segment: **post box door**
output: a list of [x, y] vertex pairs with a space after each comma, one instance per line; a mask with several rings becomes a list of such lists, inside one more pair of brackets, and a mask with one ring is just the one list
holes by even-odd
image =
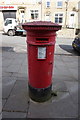
[[52, 83], [51, 77], [52, 79], [52, 74], [53, 62], [54, 46], [55, 45], [50, 46], [52, 45], [48, 46], [42, 46], [44, 47], [40, 46], [28, 45], [28, 67], [29, 65], [28, 69], [29, 75], [29, 81], [31, 86], [32, 84], [32, 87], [38, 88], [42, 88], [47, 87]]

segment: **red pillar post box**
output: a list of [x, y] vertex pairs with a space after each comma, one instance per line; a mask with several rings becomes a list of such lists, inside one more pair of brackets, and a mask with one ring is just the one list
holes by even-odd
[[51, 97], [52, 83], [52, 74], [54, 59], [54, 53], [55, 43], [56, 31], [57, 31], [61, 29], [61, 25], [58, 25], [51, 22], [42, 21], [39, 21], [35, 22], [29, 22], [22, 25], [24, 30], [28, 31], [27, 32], [27, 43], [28, 59], [28, 78], [29, 94], [30, 98], [35, 101], [39, 102], [43, 102], [47, 100]]

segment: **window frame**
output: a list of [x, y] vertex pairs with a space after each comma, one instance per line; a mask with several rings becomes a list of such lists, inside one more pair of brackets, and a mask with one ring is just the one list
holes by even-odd
[[50, 4], [50, 0], [47, 0], [46, 3], [46, 8], [50, 8], [51, 2]]
[[37, 20], [39, 17], [39, 10], [30, 10], [30, 15], [32, 20]]
[[12, 25], [12, 20], [6, 20], [5, 25], [6, 26], [10, 25], [11, 23]]
[[[60, 24], [62, 25], [63, 24], [64, 13], [61, 12], [61, 13], [59, 12], [59, 13], [56, 13], [54, 14], [54, 18], [55, 18], [54, 21], [55, 23]], [[62, 21], [60, 22], [60, 21]], [[62, 20], [61, 19], [62, 19]], [[57, 21], [57, 22], [56, 22]]]
[[[58, 7], [56, 8], [62, 8], [63, 6], [63, 1], [61, 0], [57, 0], [56, 6]], [[61, 6], [60, 4], [61, 2]]]

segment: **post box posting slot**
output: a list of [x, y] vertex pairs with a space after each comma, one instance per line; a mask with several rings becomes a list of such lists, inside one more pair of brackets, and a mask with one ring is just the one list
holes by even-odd
[[46, 47], [38, 47], [38, 59], [46, 59]]
[[47, 38], [36, 38], [36, 42], [48, 42], [49, 39]]

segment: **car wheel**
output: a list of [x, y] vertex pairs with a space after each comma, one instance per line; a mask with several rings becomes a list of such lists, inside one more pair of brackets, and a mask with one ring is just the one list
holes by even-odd
[[9, 36], [14, 36], [15, 35], [15, 31], [13, 30], [9, 30], [8, 33]]
[[74, 51], [77, 51], [75, 47], [73, 46], [72, 46]]

